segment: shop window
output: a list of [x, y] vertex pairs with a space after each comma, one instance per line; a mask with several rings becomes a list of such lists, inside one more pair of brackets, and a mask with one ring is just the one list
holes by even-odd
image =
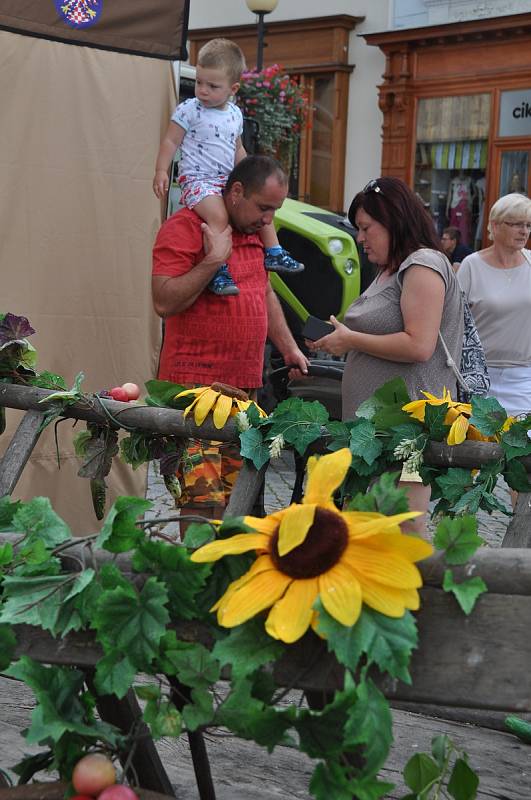
[[423, 99], [419, 100], [417, 116], [417, 137], [415, 165], [415, 190], [433, 217], [440, 235], [446, 226], [456, 227], [460, 231], [462, 243], [474, 247], [478, 247], [482, 237], [483, 213], [490, 113], [490, 94], [473, 95]]
[[514, 192], [520, 193], [528, 195], [528, 187], [527, 183], [529, 163], [529, 150], [522, 150], [520, 151], [506, 151], [502, 153], [500, 180], [500, 196]]

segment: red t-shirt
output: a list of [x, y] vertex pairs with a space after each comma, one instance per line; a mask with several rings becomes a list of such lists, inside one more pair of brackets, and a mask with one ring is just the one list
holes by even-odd
[[[217, 381], [240, 387], [251, 388], [261, 386], [264, 349], [267, 332], [267, 311], [265, 295], [268, 279], [263, 262], [263, 247], [258, 236], [234, 232], [232, 253], [228, 261], [231, 273], [240, 291], [238, 296], [217, 296], [206, 288], [186, 311], [166, 318], [158, 378], [179, 383], [193, 383], [207, 385]], [[202, 221], [194, 211], [183, 209], [165, 221], [158, 232], [153, 252], [153, 275], [175, 277], [185, 274], [204, 258], [203, 239], [201, 228]]]

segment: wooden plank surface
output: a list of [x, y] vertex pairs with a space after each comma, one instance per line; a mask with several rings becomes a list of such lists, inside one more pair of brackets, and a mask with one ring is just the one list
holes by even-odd
[[16, 485], [25, 466], [40, 436], [40, 429], [44, 416], [42, 411], [31, 410], [26, 412], [12, 438], [0, 462], [0, 497], [11, 494]]
[[[513, 735], [479, 729], [474, 726], [446, 722], [396, 710], [393, 714], [395, 741], [390, 758], [381, 775], [382, 779], [397, 783], [396, 788], [387, 795], [388, 800], [399, 800], [406, 792], [400, 776], [407, 759], [417, 752], [429, 752], [431, 739], [435, 735], [446, 732], [469, 753], [471, 766], [481, 774], [478, 800], [529, 800], [531, 793], [531, 746], [522, 745]], [[219, 735], [207, 734], [207, 744], [218, 800], [305, 800], [309, 798], [308, 785], [314, 765], [306, 756], [286, 747], [278, 747], [271, 755], [254, 743], [227, 737], [220, 730]], [[25, 685], [0, 676], [0, 767], [9, 768], [27, 752], [36, 752], [39, 748], [27, 747], [19, 732], [27, 725], [33, 704], [33, 695]], [[163, 740], [156, 744], [179, 800], [197, 800], [197, 790], [186, 737], [175, 740]], [[294, 695], [289, 699], [294, 702], [299, 699]]]

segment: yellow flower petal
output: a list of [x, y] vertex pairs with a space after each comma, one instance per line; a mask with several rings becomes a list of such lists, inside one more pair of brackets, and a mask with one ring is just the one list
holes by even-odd
[[222, 394], [220, 394], [216, 402], [214, 409], [213, 418], [214, 426], [218, 429], [223, 428], [227, 421], [232, 409], [232, 398]]
[[358, 544], [356, 540], [349, 542], [343, 554], [342, 561], [355, 570], [356, 576], [362, 575], [370, 580], [375, 580], [386, 585], [398, 588], [416, 588], [422, 585], [422, 578], [416, 566], [393, 550], [374, 551], [362, 544]]
[[325, 608], [331, 616], [345, 626], [352, 626], [357, 620], [361, 612], [362, 600], [362, 591], [359, 583], [352, 571], [339, 562], [327, 572], [319, 576], [319, 583], [320, 597]]
[[214, 405], [219, 395], [220, 394], [209, 387], [199, 398], [194, 410], [194, 418], [196, 425], [201, 425]]
[[415, 610], [419, 607], [420, 601], [418, 592], [414, 589], [402, 590], [380, 584], [375, 581], [369, 581], [364, 579], [362, 582], [363, 601], [369, 606], [375, 610], [387, 616], [398, 618], [402, 617], [406, 609]]
[[447, 439], [447, 445], [455, 445], [460, 444], [465, 440], [470, 421], [464, 416], [460, 415], [453, 423], [450, 429]]
[[195, 562], [202, 563], [216, 561], [225, 556], [239, 554], [253, 550], [267, 550], [269, 543], [269, 537], [261, 533], [241, 533], [226, 539], [216, 540], [207, 544], [200, 548], [192, 554], [191, 560]]
[[421, 515], [421, 512], [413, 511], [388, 516], [378, 513], [367, 519], [367, 514], [354, 511], [352, 512], [342, 512], [341, 514], [348, 526], [349, 530], [349, 537], [353, 539], [364, 538], [380, 533], [399, 530], [398, 526], [403, 522]]
[[282, 509], [283, 510], [274, 513], [263, 518], [256, 517], [248, 515], [243, 518], [244, 523], [258, 532], [266, 534], [270, 536], [277, 531], [285, 514], [288, 509]]
[[246, 573], [242, 576], [231, 583], [224, 594], [214, 605], [210, 610], [212, 612], [217, 610], [222, 604], [227, 602], [229, 596], [259, 573], [276, 569], [269, 555], [264, 554], [259, 556]]
[[425, 415], [425, 408], [427, 401], [423, 400], [417, 400], [406, 404], [402, 406], [402, 410], [411, 415], [414, 419], [418, 419], [420, 421], [424, 421]]
[[433, 554], [434, 550], [433, 546], [428, 542], [413, 535], [406, 535], [399, 533], [379, 533], [365, 539], [363, 543], [365, 547], [381, 550], [391, 550], [400, 554], [410, 561], [415, 562], [428, 557]]
[[178, 397], [182, 397], [190, 395], [194, 395], [199, 396], [209, 389], [209, 387], [194, 387], [196, 388], [187, 389], [180, 392], [176, 395], [174, 399], [177, 399]]
[[269, 635], [276, 639], [279, 639], [287, 643], [291, 643], [302, 637], [307, 630], [312, 620], [314, 613], [312, 607], [319, 593], [319, 584], [317, 578], [293, 581], [282, 598], [276, 602], [268, 616], [265, 627]]
[[316, 509], [315, 505], [310, 504], [300, 505], [294, 504], [286, 510], [280, 525], [277, 548], [280, 556], [284, 556], [304, 541], [310, 528], [313, 524]]
[[239, 625], [246, 621], [258, 613], [271, 606], [282, 596], [293, 579], [275, 570], [261, 573], [231, 594], [227, 602], [221, 604], [217, 615], [218, 623], [224, 627], [231, 627]]
[[307, 486], [302, 503], [321, 505], [331, 505], [333, 492], [340, 486], [346, 475], [352, 460], [352, 454], [348, 448], [344, 448], [336, 452], [319, 457], [313, 456], [309, 458], [307, 468]]

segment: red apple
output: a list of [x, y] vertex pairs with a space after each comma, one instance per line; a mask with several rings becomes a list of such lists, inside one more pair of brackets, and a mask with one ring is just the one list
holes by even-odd
[[135, 792], [130, 788], [121, 784], [116, 784], [111, 786], [110, 786], [98, 795], [98, 800], [139, 800], [139, 799]]
[[140, 390], [138, 385], [131, 382], [127, 382], [122, 385], [122, 389], [126, 391], [129, 400], [137, 400], [140, 395]]
[[129, 397], [126, 391], [123, 387], [115, 387], [110, 390], [110, 395], [114, 400], [124, 402], [128, 402], [130, 398]]
[[72, 783], [75, 790], [79, 795], [88, 795], [92, 797], [98, 796], [102, 791], [116, 782], [116, 773], [113, 765], [109, 758], [103, 754], [99, 753], [91, 753], [80, 759], [75, 766], [72, 775]]

